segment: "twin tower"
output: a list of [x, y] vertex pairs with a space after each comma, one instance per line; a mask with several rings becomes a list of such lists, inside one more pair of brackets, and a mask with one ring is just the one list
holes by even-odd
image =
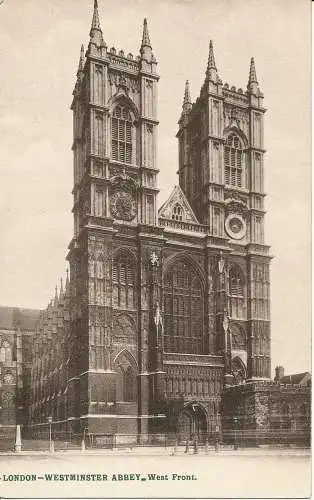
[[[112, 433], [121, 436], [147, 436], [158, 433], [172, 432], [183, 437], [197, 434], [200, 439], [209, 434], [222, 419], [224, 391], [230, 386], [270, 379], [269, 248], [264, 243], [263, 118], [265, 110], [252, 58], [246, 91], [223, 84], [218, 74], [211, 41], [205, 78], [199, 97], [192, 103], [187, 81], [177, 135], [179, 146], [179, 184], [161, 208], [157, 211], [157, 89], [159, 76], [145, 19], [139, 56], [106, 46], [100, 24], [97, 0], [95, 0], [89, 44], [86, 53], [82, 47], [72, 104], [74, 129], [73, 149], [74, 161], [74, 235], [69, 247], [70, 278], [67, 289], [66, 309], [52, 339], [57, 353], [48, 364], [33, 369], [33, 384], [48, 377], [56, 369], [59, 375], [55, 383], [48, 387], [49, 397], [34, 393], [33, 422], [40, 423], [45, 417], [38, 405], [49, 405], [46, 409], [61, 428], [92, 434]], [[44, 350], [50, 349], [42, 326], [36, 343]]]

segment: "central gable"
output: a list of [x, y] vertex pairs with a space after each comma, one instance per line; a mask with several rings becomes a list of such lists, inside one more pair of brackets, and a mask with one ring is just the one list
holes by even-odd
[[184, 193], [178, 184], [174, 188], [170, 196], [166, 202], [162, 205], [158, 212], [158, 216], [165, 219], [186, 222], [190, 222], [198, 224], [198, 221]]

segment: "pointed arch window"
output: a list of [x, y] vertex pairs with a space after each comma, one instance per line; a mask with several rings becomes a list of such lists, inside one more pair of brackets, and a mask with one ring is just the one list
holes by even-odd
[[227, 137], [224, 149], [225, 182], [227, 184], [236, 187], [243, 187], [243, 171], [244, 153], [243, 149], [242, 144], [239, 138], [236, 134], [231, 134]]
[[112, 160], [119, 161], [125, 163], [132, 163], [133, 143], [132, 145], [133, 127], [133, 121], [131, 116], [130, 111], [127, 105], [117, 105], [114, 110], [112, 118]]
[[179, 261], [172, 266], [165, 275], [164, 298], [165, 326], [164, 324], [164, 349], [168, 352], [176, 352], [196, 354], [204, 354], [204, 348], [203, 304], [203, 291], [200, 278], [196, 272], [190, 264], [185, 262]]
[[122, 252], [114, 257], [112, 273], [113, 287], [113, 306], [124, 309], [134, 309], [136, 305], [135, 289], [136, 281], [136, 272], [134, 259], [130, 254]]

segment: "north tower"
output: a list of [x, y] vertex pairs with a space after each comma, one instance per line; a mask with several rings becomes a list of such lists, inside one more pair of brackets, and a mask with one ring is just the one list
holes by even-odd
[[146, 18], [144, 22], [140, 54], [136, 57], [106, 46], [100, 24], [97, 0], [95, 0], [89, 44], [86, 55], [82, 46], [72, 104], [73, 120], [74, 187], [73, 192], [74, 236], [69, 248], [69, 258], [71, 274], [71, 331], [69, 399], [71, 403], [69, 411], [77, 428], [86, 428], [89, 433], [101, 432], [137, 434], [146, 432], [152, 401], [153, 376], [149, 375], [156, 367], [148, 351], [149, 309], [152, 292], [154, 296], [154, 303], [158, 303], [158, 284], [155, 288], [148, 285], [149, 259], [156, 245], [156, 257], [160, 247], [157, 225], [156, 205], [157, 185], [156, 147], [158, 75], [156, 69], [157, 63], [153, 54]]

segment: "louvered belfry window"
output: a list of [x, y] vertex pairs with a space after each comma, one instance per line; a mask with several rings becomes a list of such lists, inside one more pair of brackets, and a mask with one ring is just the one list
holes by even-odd
[[225, 184], [237, 187], [242, 187], [242, 182], [243, 160], [244, 154], [240, 139], [234, 134], [230, 134], [227, 138], [224, 150], [225, 179]]
[[172, 266], [165, 276], [164, 287], [164, 348], [166, 352], [170, 352], [200, 354], [204, 354], [203, 317], [203, 292], [201, 282], [199, 277], [193, 268], [189, 263], [183, 261], [179, 261]]
[[230, 290], [231, 296], [240, 297], [244, 297], [244, 287], [243, 280], [241, 272], [237, 266], [235, 266], [231, 268], [230, 273]]
[[115, 109], [113, 114], [112, 121], [112, 159], [124, 163], [132, 163], [132, 134], [133, 124], [131, 116], [129, 110], [127, 106], [122, 106], [118, 105]]
[[135, 267], [133, 258], [124, 252], [117, 255], [114, 259], [112, 272], [113, 290], [113, 307], [124, 309], [135, 309], [135, 286], [136, 282], [135, 273]]

